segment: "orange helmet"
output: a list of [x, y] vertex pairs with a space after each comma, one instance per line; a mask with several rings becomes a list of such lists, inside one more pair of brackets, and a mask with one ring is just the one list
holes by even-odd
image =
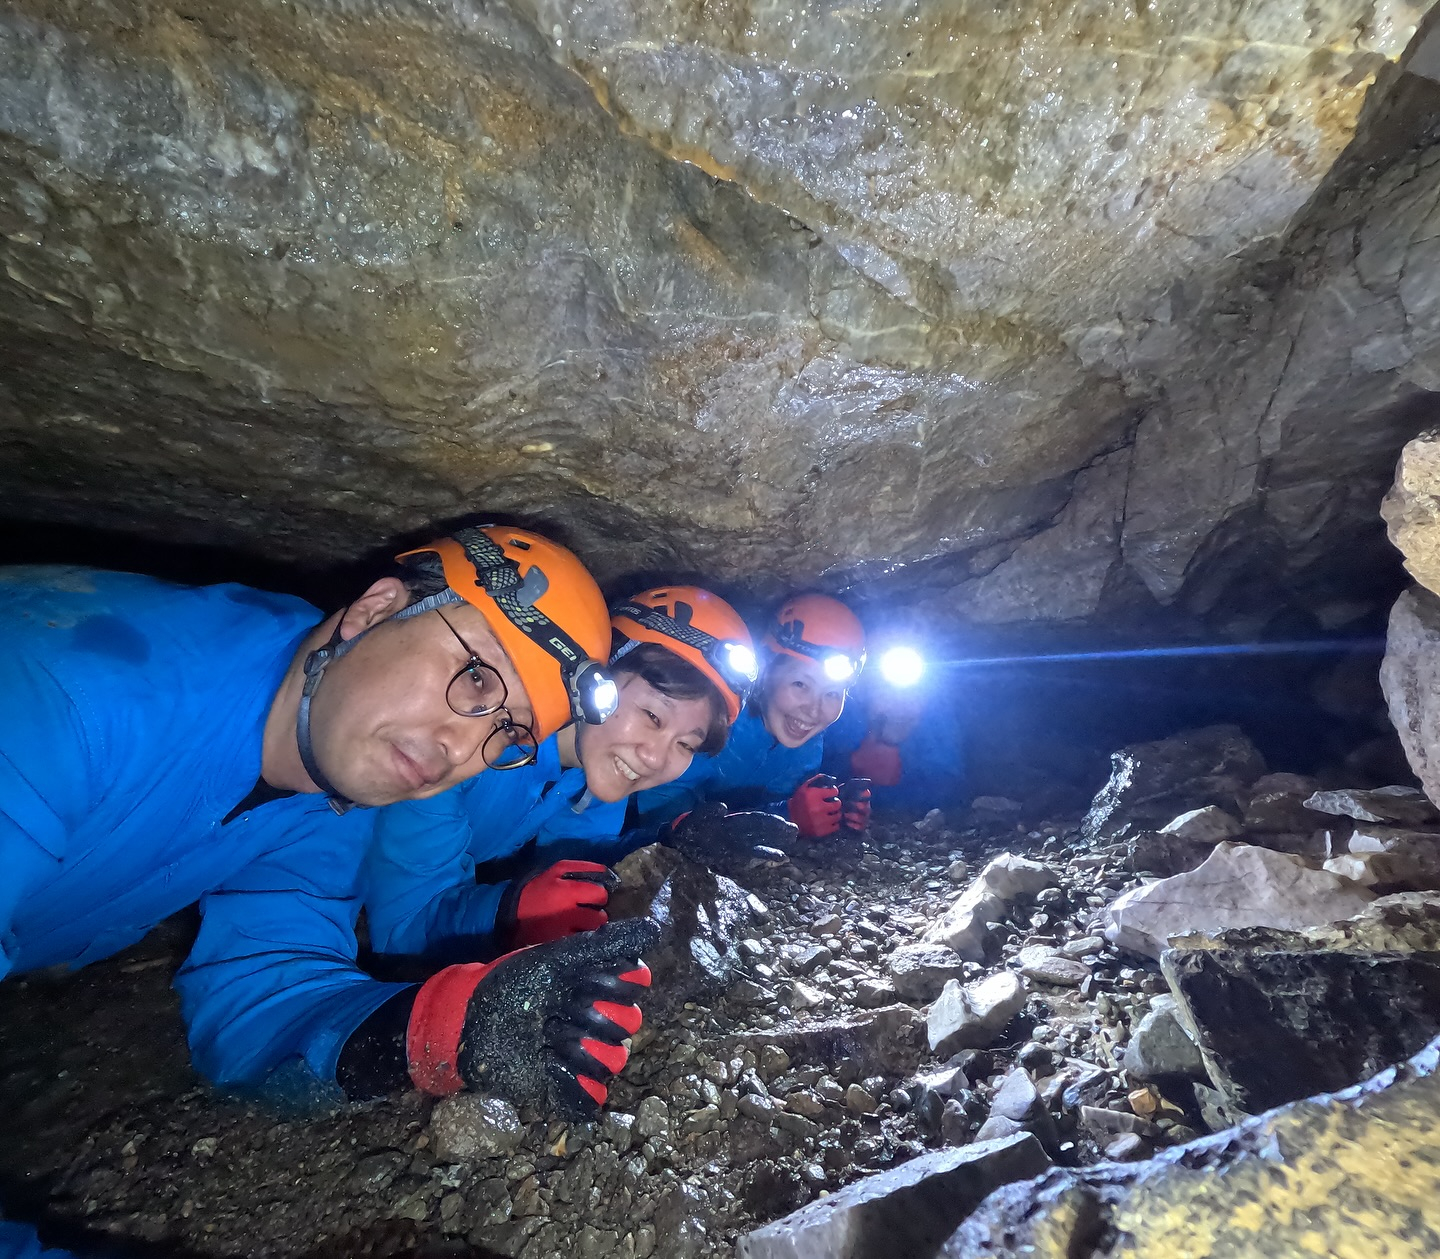
[[732, 724], [737, 719], [758, 671], [751, 635], [743, 620], [727, 602], [707, 590], [692, 586], [672, 586], [643, 591], [612, 608], [611, 626], [628, 641], [615, 652], [612, 662], [641, 641], [661, 645], [695, 667], [719, 689]]
[[804, 593], [789, 597], [780, 606], [763, 641], [770, 650], [821, 662], [827, 676], [833, 681], [849, 684], [857, 678], [866, 660], [865, 635], [861, 622], [848, 607], [835, 598], [820, 593]]
[[505, 650], [524, 686], [533, 712], [533, 732], [539, 743], [572, 720], [603, 721], [616, 707], [616, 687], [604, 666], [610, 640], [609, 616], [603, 596], [591, 575], [571, 551], [532, 531], [501, 526], [468, 527], [397, 557], [431, 553], [439, 556], [448, 588], [480, 611]]

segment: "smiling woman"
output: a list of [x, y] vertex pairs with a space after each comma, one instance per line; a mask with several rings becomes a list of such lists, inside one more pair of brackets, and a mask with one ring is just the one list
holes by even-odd
[[543, 860], [527, 877], [496, 885], [477, 885], [476, 866], [513, 856], [533, 840], [541, 851], [563, 843], [567, 857], [587, 848], [611, 850], [624, 825], [630, 795], [665, 785], [723, 749], [732, 721], [742, 709], [755, 673], [753, 644], [742, 619], [722, 599], [700, 588], [672, 586], [645, 591], [614, 607], [611, 673], [617, 689], [615, 710], [602, 722], [575, 722], [539, 744], [532, 763], [504, 773], [482, 774], [450, 792], [386, 808], [379, 816], [365, 871], [365, 898], [372, 945], [379, 953], [476, 957], [603, 924], [607, 871], [593, 862]]

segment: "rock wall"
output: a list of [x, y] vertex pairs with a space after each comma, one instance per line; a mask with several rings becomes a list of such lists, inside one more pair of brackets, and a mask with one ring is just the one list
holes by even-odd
[[6, 513], [243, 546], [298, 560], [352, 556], [432, 520], [482, 508], [561, 522], [604, 577], [645, 568], [694, 568], [765, 591], [796, 580], [904, 597], [979, 623], [1138, 619], [1162, 607], [1243, 634], [1289, 606], [1333, 629], [1359, 617], [1395, 580], [1374, 510], [1400, 445], [1424, 424], [1440, 384], [1439, 55], [1414, 32], [1427, 5], [1336, 0], [1301, 11], [1269, 0], [1134, 11], [1129, 4], [774, 8], [636, 0], [414, 3], [126, 0], [100, 7], [18, 0], [0, 14], [0, 487]]

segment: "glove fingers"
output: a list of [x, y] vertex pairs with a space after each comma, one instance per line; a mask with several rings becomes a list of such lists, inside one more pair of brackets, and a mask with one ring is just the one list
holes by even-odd
[[638, 959], [659, 941], [660, 925], [647, 917], [609, 923], [599, 929], [566, 941], [566, 959], [577, 964], [576, 970], [615, 972], [632, 969]]
[[617, 1043], [634, 1034], [642, 1022], [642, 1015], [638, 1005], [617, 1001], [598, 1000], [571, 1003], [563, 1012], [564, 1023], [552, 1029], [553, 1037], [558, 1043], [575, 1033], [581, 1032], [611, 1043]]
[[588, 1002], [609, 1001], [619, 1004], [638, 1005], [649, 987], [650, 971], [642, 965], [640, 970], [626, 973], [630, 975], [639, 975], [643, 972], [643, 980], [628, 979], [624, 976], [608, 975], [596, 976], [576, 988], [576, 993]]
[[608, 1089], [597, 1080], [582, 1076], [559, 1062], [550, 1064], [549, 1072], [551, 1107], [558, 1117], [568, 1122], [584, 1122], [593, 1120], [608, 1096]]
[[566, 1035], [561, 1036], [551, 1046], [552, 1057], [562, 1067], [577, 1076], [585, 1076], [602, 1083], [608, 1083], [624, 1066], [628, 1058], [628, 1048], [617, 1042], [602, 1041], [597, 1037], [580, 1035], [572, 1026]]
[[607, 892], [620, 884], [620, 878], [612, 869], [597, 863], [577, 861], [558, 862], [553, 868], [559, 878], [569, 881], [592, 883]]

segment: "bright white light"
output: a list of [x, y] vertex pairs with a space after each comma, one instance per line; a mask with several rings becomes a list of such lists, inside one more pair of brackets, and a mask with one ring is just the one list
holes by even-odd
[[734, 642], [725, 644], [728, 666], [733, 673], [754, 682], [758, 675], [758, 662], [752, 649], [744, 644]]
[[602, 720], [612, 714], [618, 706], [618, 688], [616, 683], [608, 678], [594, 687], [591, 698], [594, 708], [601, 715]]
[[826, 677], [834, 682], [847, 681], [853, 676], [855, 669], [854, 663], [846, 656], [839, 654], [831, 654], [824, 659], [823, 666]]
[[889, 649], [881, 656], [880, 667], [882, 675], [889, 684], [896, 687], [908, 687], [917, 683], [925, 672], [925, 663], [919, 652], [909, 646], [900, 646]]

